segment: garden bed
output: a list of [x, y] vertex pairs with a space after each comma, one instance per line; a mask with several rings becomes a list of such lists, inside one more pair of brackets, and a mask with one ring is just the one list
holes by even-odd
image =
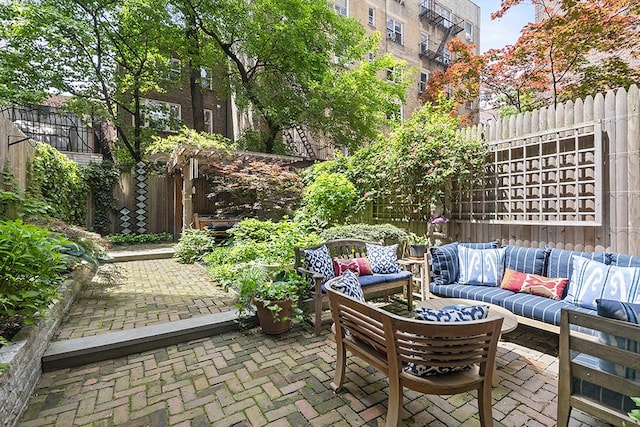
[[11, 344], [0, 348], [0, 365], [6, 368], [0, 372], [0, 427], [14, 426], [17, 422], [21, 413], [25, 407], [41, 374], [41, 359], [60, 322], [70, 307], [76, 295], [85, 283], [89, 281], [96, 270], [86, 268], [74, 272], [71, 278], [65, 281], [62, 287], [60, 297], [50, 308], [47, 319], [41, 320], [38, 324], [24, 327], [13, 337]]

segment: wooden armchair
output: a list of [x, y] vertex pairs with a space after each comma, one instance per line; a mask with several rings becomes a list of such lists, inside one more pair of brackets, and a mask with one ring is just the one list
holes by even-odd
[[[631, 400], [630, 396], [640, 396], [640, 382], [600, 368], [601, 361], [610, 362], [617, 365], [634, 369], [640, 372], [640, 353], [604, 344], [598, 342], [597, 334], [603, 333], [634, 341], [640, 341], [640, 325], [567, 309], [563, 309], [561, 315], [559, 350], [559, 366], [557, 420], [559, 427], [567, 427], [573, 407], [610, 424], [618, 426], [640, 425], [640, 422], [632, 420], [628, 415], [628, 411], [635, 406]], [[581, 330], [593, 331], [596, 335], [582, 333]], [[607, 402], [601, 401], [606, 397]]]
[[[429, 322], [400, 317], [371, 305], [356, 300], [334, 290], [331, 285], [335, 278], [327, 282], [327, 290], [334, 324], [332, 328], [336, 337], [337, 353], [335, 377], [331, 385], [334, 391], [341, 390], [345, 376], [347, 349], [354, 355], [371, 364], [387, 376], [389, 383], [389, 397], [386, 427], [400, 425], [403, 394], [403, 387], [427, 394], [448, 395], [477, 390], [480, 421], [482, 426], [493, 426], [491, 400], [492, 382], [498, 341], [503, 319], [499, 318], [475, 321], [452, 323]], [[404, 370], [408, 363], [427, 366], [450, 367], [474, 366], [468, 370], [425, 377], [417, 376]]]
[[[323, 286], [324, 276], [307, 269], [304, 256], [306, 250], [314, 250], [326, 245], [331, 257], [347, 259], [367, 256], [366, 249], [366, 243], [381, 244], [383, 242], [370, 242], [359, 239], [336, 239], [311, 247], [304, 248], [294, 247], [295, 261], [295, 268], [297, 272], [308, 278], [313, 285], [311, 290], [313, 303], [315, 334], [320, 335], [322, 324], [322, 312], [328, 302], [328, 297], [323, 291]], [[376, 295], [382, 293], [386, 296], [391, 292], [406, 292], [408, 309], [411, 310], [413, 306], [413, 276], [408, 272], [404, 271], [398, 275], [387, 275], [394, 278], [390, 280], [383, 275], [377, 274], [368, 277], [376, 277], [377, 283], [363, 284], [363, 292], [365, 296]]]

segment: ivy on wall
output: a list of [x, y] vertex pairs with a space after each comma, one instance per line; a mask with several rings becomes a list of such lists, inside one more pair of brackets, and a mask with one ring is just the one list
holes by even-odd
[[83, 171], [84, 178], [92, 193], [92, 197], [94, 208], [94, 223], [93, 227], [94, 231], [104, 235], [109, 233], [111, 221], [111, 214], [116, 208], [116, 201], [114, 195], [114, 188], [120, 175], [118, 168], [111, 162], [106, 162], [99, 163], [92, 163], [85, 167]]
[[28, 194], [33, 197], [43, 199], [48, 205], [48, 213], [54, 217], [75, 225], [84, 225], [86, 220], [86, 210], [89, 188], [83, 176], [81, 166], [71, 160], [47, 143], [38, 143], [35, 148], [35, 154], [31, 164], [30, 170]]

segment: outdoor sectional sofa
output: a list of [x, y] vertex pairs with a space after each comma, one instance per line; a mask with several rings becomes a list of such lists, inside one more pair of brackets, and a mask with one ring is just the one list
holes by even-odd
[[[593, 353], [571, 347], [571, 356], [564, 357], [585, 367], [577, 370], [586, 374], [572, 377], [571, 388], [564, 382], [563, 396], [571, 395], [571, 404], [589, 413], [589, 405], [580, 405], [580, 399], [590, 402], [591, 407], [603, 408], [618, 413], [621, 420], [634, 405], [628, 394], [623, 394], [604, 388], [600, 384], [621, 384], [630, 379], [640, 386], [640, 370], [634, 361], [631, 369], [610, 369], [612, 362], [625, 360], [611, 355], [619, 350], [607, 351], [607, 347], [621, 348], [634, 354], [640, 352], [640, 342], [607, 335], [594, 326], [599, 323], [606, 324], [609, 318], [626, 320], [632, 330], [639, 330], [640, 304], [640, 257], [616, 253], [574, 251], [552, 248], [528, 248], [509, 245], [498, 249], [498, 243], [467, 244], [457, 242], [430, 249], [431, 273], [429, 288], [434, 297], [460, 298], [496, 304], [516, 314], [520, 323], [558, 333], [569, 334], [561, 328], [564, 311], [564, 328], [568, 328], [567, 313], [576, 313], [602, 319], [602, 322], [592, 322], [593, 328], [580, 327], [578, 332], [594, 336], [593, 340], [606, 350]], [[513, 288], [514, 281], [519, 292], [508, 290], [503, 287]], [[567, 406], [563, 405], [563, 418], [567, 417]], [[603, 419], [604, 410], [593, 414]], [[565, 338], [565, 347], [570, 346]], [[627, 359], [638, 360], [628, 355]], [[612, 305], [620, 308], [611, 309]]]

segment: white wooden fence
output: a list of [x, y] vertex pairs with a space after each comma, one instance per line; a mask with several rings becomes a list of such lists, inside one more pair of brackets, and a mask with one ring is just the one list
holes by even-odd
[[[465, 129], [467, 135], [481, 137], [487, 141], [493, 156], [484, 186], [464, 195], [451, 209], [454, 220], [448, 227], [450, 240], [463, 241], [482, 241], [498, 239], [503, 243], [537, 247], [548, 245], [559, 248], [592, 251], [609, 251], [640, 255], [640, 90], [634, 85], [627, 90], [622, 89], [568, 102], [557, 107], [544, 108]], [[535, 143], [548, 144], [549, 140], [557, 141], [558, 152], [550, 153], [549, 148], [535, 149]], [[586, 137], [574, 137], [570, 132], [576, 129], [586, 129]], [[563, 141], [576, 145], [574, 150], [562, 148]], [[551, 158], [557, 159], [552, 166], [545, 160]], [[518, 152], [523, 153], [523, 158], [513, 157]]]

